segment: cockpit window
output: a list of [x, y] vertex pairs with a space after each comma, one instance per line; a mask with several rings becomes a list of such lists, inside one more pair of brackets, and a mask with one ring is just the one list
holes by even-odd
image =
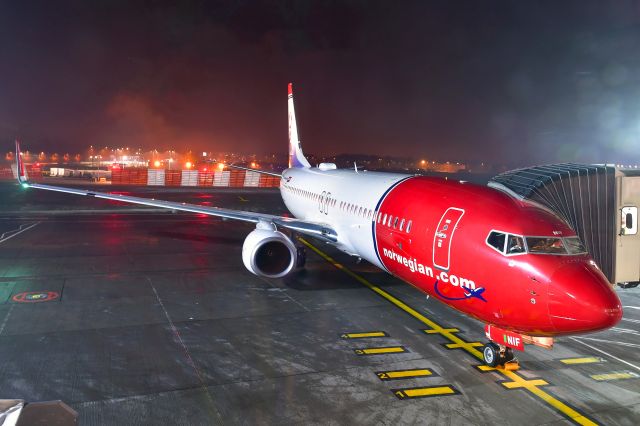
[[570, 255], [571, 254], [579, 254], [586, 253], [586, 249], [583, 244], [578, 237], [566, 237], [568, 238], [564, 238], [565, 245]]
[[487, 244], [490, 244], [489, 245], [497, 250], [502, 253], [504, 251], [504, 247], [506, 235], [505, 234], [500, 232], [492, 231], [489, 235], [487, 239]]
[[507, 245], [507, 254], [514, 254], [525, 253], [526, 251], [524, 243], [524, 239], [520, 236], [513, 235], [509, 235]]
[[562, 238], [544, 237], [526, 237], [527, 246], [530, 253], [547, 254], [567, 254], [567, 251], [562, 242]]

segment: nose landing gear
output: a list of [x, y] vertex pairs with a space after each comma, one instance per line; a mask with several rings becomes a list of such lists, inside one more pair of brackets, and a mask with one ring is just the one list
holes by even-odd
[[493, 342], [488, 342], [483, 349], [483, 359], [486, 365], [492, 367], [496, 367], [500, 365], [505, 367], [509, 363], [515, 362], [517, 365], [517, 360], [513, 359], [515, 358], [512, 349], [503, 345], [499, 345]]
[[[523, 336], [516, 333], [501, 329], [491, 325], [485, 325], [485, 333], [489, 341], [483, 348], [483, 360], [486, 365], [492, 367], [496, 367], [500, 366], [506, 370], [515, 370], [519, 369], [519, 363], [514, 356], [513, 349], [524, 350]], [[494, 342], [502, 342], [505, 344], [498, 344]]]

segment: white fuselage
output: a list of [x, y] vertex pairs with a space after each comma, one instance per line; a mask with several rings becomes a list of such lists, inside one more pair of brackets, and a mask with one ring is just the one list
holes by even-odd
[[297, 218], [326, 224], [335, 229], [338, 235], [337, 247], [343, 251], [360, 257], [384, 269], [375, 252], [374, 239], [372, 225], [381, 201], [391, 187], [411, 175], [349, 170], [321, 170], [317, 168], [291, 168], [284, 171], [280, 189], [283, 201], [291, 213]]

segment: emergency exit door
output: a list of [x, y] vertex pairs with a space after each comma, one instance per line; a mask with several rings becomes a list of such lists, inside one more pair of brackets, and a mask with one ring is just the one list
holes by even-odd
[[433, 262], [434, 266], [446, 271], [450, 269], [450, 258], [451, 246], [454, 234], [458, 224], [464, 213], [464, 210], [452, 207], [447, 209], [441, 218], [435, 232], [433, 246]]

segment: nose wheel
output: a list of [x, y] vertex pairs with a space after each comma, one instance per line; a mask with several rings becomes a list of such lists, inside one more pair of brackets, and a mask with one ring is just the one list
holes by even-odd
[[503, 345], [499, 345], [493, 342], [488, 342], [483, 349], [483, 361], [487, 366], [494, 367], [505, 364], [515, 359], [512, 349]]

